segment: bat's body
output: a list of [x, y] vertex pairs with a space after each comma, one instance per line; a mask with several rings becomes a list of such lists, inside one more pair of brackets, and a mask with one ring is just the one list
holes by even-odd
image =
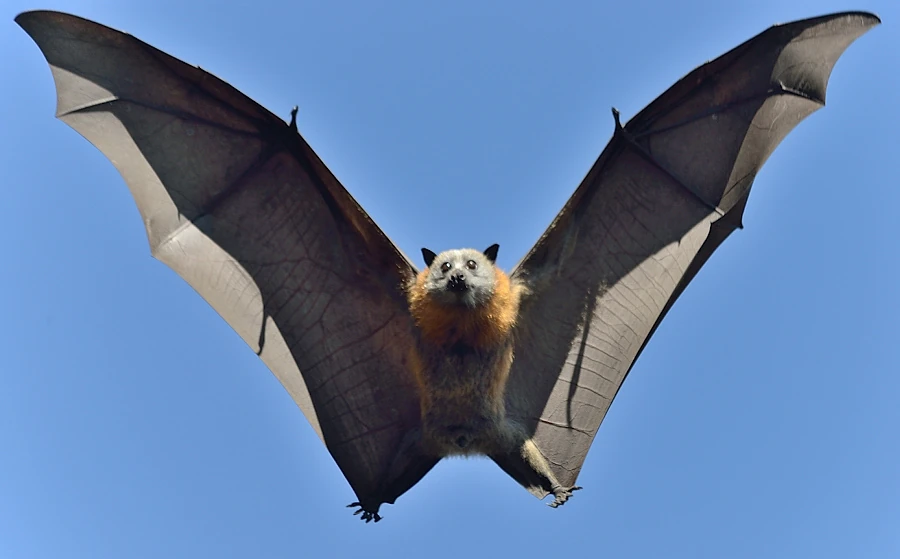
[[[498, 246], [493, 245], [482, 254], [472, 249], [456, 249], [436, 255], [427, 249], [423, 250], [428, 268], [420, 273], [408, 291], [410, 308], [417, 330], [417, 342], [411, 354], [412, 370], [417, 380], [421, 397], [422, 430], [413, 432], [400, 452], [416, 452], [435, 460], [445, 456], [479, 454], [490, 456], [523, 485], [542, 497], [550, 493], [555, 495], [554, 507], [564, 504], [575, 487], [561, 485], [524, 426], [506, 411], [507, 385], [514, 358], [515, 341], [513, 335], [522, 296], [527, 293], [527, 288], [494, 267]], [[404, 483], [404, 472], [396, 472], [398, 483]]]
[[52, 12], [28, 12], [16, 20], [35, 39], [51, 66], [58, 91], [58, 115], [104, 152], [119, 169], [137, 202], [154, 256], [169, 265], [203, 296], [267, 364], [308, 418], [355, 491], [364, 520], [379, 520], [378, 509], [413, 487], [443, 456], [485, 454], [538, 498], [554, 494], [553, 507], [568, 500], [592, 440], [628, 372], [666, 313], [718, 246], [739, 226], [756, 173], [787, 132], [824, 104], [826, 85], [834, 64], [850, 43], [880, 21], [870, 13], [842, 13], [775, 26], [690, 73], [622, 127], [616, 112], [614, 137], [542, 238], [508, 275], [494, 267], [498, 247], [423, 253], [427, 268], [419, 273], [338, 182], [295, 129], [224, 82], [130, 36], [76, 17]]

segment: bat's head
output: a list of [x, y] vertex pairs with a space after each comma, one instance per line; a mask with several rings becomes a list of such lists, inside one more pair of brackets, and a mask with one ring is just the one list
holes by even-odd
[[436, 302], [447, 305], [460, 305], [472, 308], [480, 306], [489, 302], [494, 292], [497, 280], [497, 273], [495, 265], [499, 245], [495, 244], [482, 252], [472, 249], [454, 249], [437, 254], [423, 247], [422, 253], [428, 268], [424, 286], [430, 297]]

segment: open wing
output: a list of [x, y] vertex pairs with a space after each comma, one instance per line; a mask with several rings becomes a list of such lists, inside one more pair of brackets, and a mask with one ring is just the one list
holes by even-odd
[[[419, 399], [405, 363], [412, 340], [410, 319], [402, 286], [415, 274], [414, 268], [357, 204], [294, 129], [223, 81], [116, 30], [70, 15], [44, 11], [23, 13], [15, 19], [37, 43], [52, 69], [58, 92], [58, 116], [103, 152], [122, 174], [136, 201], [145, 225], [152, 255], [168, 265], [201, 294], [263, 360], [289, 392], [319, 434], [362, 502], [394, 501], [381, 485], [405, 433], [419, 425]], [[433, 461], [411, 469], [424, 475]]]
[[562, 485], [573, 485], [596, 432], [629, 370], [667, 311], [716, 248], [739, 226], [755, 175], [778, 144], [802, 120], [824, 104], [827, 80], [836, 61], [851, 42], [880, 22], [875, 15], [857, 12], [831, 15], [772, 27], [722, 56], [692, 71], [621, 128], [615, 111], [615, 135], [564, 208], [512, 275], [532, 291], [521, 306], [515, 357], [508, 388], [508, 407], [533, 434], [533, 438]]

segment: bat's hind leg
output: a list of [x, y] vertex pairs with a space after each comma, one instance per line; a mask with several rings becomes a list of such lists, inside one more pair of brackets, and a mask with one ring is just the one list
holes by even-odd
[[357, 508], [353, 515], [361, 515], [360, 518], [367, 523], [373, 521], [378, 522], [382, 518], [379, 513], [380, 506], [385, 503], [393, 504], [397, 498], [421, 480], [434, 466], [441, 459], [423, 450], [421, 431], [415, 430], [408, 433], [401, 442], [398, 450], [390, 465], [375, 490], [365, 494], [357, 494], [360, 501], [349, 504], [347, 508]]
[[556, 499], [548, 506], [555, 508], [561, 506], [572, 496], [573, 492], [582, 488], [575, 486], [565, 486], [560, 483], [543, 455], [531, 439], [527, 439], [519, 447], [517, 451], [504, 454], [495, 454], [489, 455], [503, 470], [535, 496], [541, 499], [552, 493]]

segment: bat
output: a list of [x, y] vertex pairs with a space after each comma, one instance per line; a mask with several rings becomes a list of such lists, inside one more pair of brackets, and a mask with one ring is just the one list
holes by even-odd
[[498, 244], [485, 249], [421, 250], [425, 265], [421, 271], [399, 250], [348, 193], [298, 133], [295, 106], [289, 124], [213, 75], [176, 59], [127, 34], [65, 13], [39, 11], [22, 13], [15, 20], [35, 40], [50, 65], [57, 88], [57, 115], [103, 152], [119, 170], [137, 203], [153, 254], [187, 281], [235, 330], [275, 374], [317, 432], [358, 497], [351, 505], [364, 521], [379, 521], [381, 504], [392, 504], [445, 456], [485, 454], [538, 499], [553, 495], [552, 507], [563, 505], [577, 489], [576, 479], [598, 428], [631, 368], [667, 312], [714, 251], [741, 223], [754, 177], [780, 141], [804, 118], [824, 105], [827, 80], [844, 49], [881, 20], [865, 12], [840, 13], [774, 26], [685, 76], [623, 126], [614, 108], [614, 135], [580, 185], [532, 249], [508, 274], [496, 267]]

